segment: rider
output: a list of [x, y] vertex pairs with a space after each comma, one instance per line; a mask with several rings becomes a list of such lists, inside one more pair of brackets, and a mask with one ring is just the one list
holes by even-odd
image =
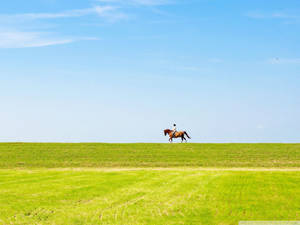
[[172, 128], [173, 132], [172, 138], [173, 137], [174, 138], [177, 130], [176, 125], [177, 124], [173, 124], [173, 130]]

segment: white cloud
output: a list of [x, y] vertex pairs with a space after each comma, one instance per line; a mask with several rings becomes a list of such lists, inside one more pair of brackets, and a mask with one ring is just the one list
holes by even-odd
[[[102, 5], [96, 5], [89, 8], [68, 10], [66, 11], [50, 13], [34, 13], [8, 14], [0, 14], [0, 31], [0, 48], [15, 48], [38, 47], [71, 43], [75, 41], [84, 40], [94, 40], [97, 38], [82, 38], [74, 37], [70, 38], [58, 37], [54, 37], [45, 32], [41, 32], [36, 29], [33, 29], [35, 22], [39, 22], [39, 28], [43, 20], [49, 20], [89, 16], [97, 16], [109, 22], [113, 22], [128, 18], [127, 14], [122, 11], [126, 9], [125, 5], [153, 6], [166, 4], [170, 2], [169, 0], [123, 0], [125, 1], [117, 0], [96, 0]], [[26, 27], [31, 27], [30, 31], [26, 31]]]
[[166, 0], [98, 0], [98, 2], [105, 3], [115, 4], [119, 4], [126, 5], [124, 4], [130, 5], [134, 5], [149, 6], [153, 6], [164, 5], [172, 3], [174, 1]]
[[267, 62], [271, 64], [300, 64], [300, 58], [270, 58], [272, 59], [268, 59]]
[[57, 38], [49, 36], [49, 34], [40, 32], [31, 32], [11, 31], [7, 31], [3, 32], [0, 32], [0, 48], [20, 48], [37, 47], [41, 47], [55, 45], [65, 44], [70, 43], [81, 40], [98, 40], [95, 38]]
[[55, 13], [28, 13], [9, 15], [0, 15], [0, 18], [7, 21], [12, 20], [30, 20], [49, 19], [54, 19], [65, 18], [78, 17], [90, 15], [95, 15], [109, 19], [109, 20], [119, 18], [123, 18], [126, 16], [125, 15], [117, 11], [117, 8], [113, 6], [95, 6], [91, 8], [81, 9], [77, 9], [66, 11]]
[[253, 12], [248, 12], [246, 15], [251, 18], [258, 19], [300, 19], [299, 12], [286, 12], [280, 11], [270, 12], [252, 11]]
[[[116, 7], [110, 6], [95, 6], [91, 8], [81, 9], [77, 9], [66, 11], [54, 13], [29, 13], [6, 15], [0, 15], [0, 27], [3, 27], [0, 31], [0, 48], [18, 48], [39, 47], [71, 43], [76, 41], [85, 40], [99, 40], [98, 38], [90, 37], [85, 38], [75, 37], [57, 37], [50, 33], [37, 31], [37, 29], [32, 29], [32, 26], [35, 24], [34, 21], [42, 22], [42, 20], [51, 19], [58, 19], [65, 18], [78, 17], [90, 15], [94, 15], [113, 22], [120, 19], [124, 19], [125, 15], [117, 11]], [[26, 27], [31, 27], [30, 31], [26, 31]]]
[[161, 5], [169, 3], [171, 1], [161, 0], [130, 0], [126, 1], [116, 0], [98, 0], [98, 2], [105, 3], [110, 3], [105, 5], [97, 5], [90, 8], [69, 10], [55, 13], [26, 13], [9, 15], [5, 14], [0, 15], [0, 20], [10, 22], [14, 20], [29, 20], [54, 19], [65, 18], [78, 17], [90, 15], [94, 15], [93, 14], [111, 21], [127, 18], [126, 14], [120, 11], [121, 6], [126, 4], [146, 6], [150, 6]]
[[106, 19], [111, 22], [114, 22], [120, 20], [129, 18], [128, 17], [128, 15], [124, 13], [119, 11], [117, 7], [109, 6], [95, 6], [93, 9], [97, 15]]

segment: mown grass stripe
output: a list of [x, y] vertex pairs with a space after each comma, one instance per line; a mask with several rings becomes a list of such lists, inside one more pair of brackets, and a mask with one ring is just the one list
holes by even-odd
[[74, 144], [52, 143], [0, 143], [0, 168], [51, 168], [90, 167], [109, 167], [113, 168], [134, 167], [148, 168], [157, 167], [199, 167], [230, 168], [234, 167], [239, 168], [243, 167], [247, 168], [251, 167], [278, 168], [300, 168], [300, 144], [110, 144], [84, 143]]
[[[299, 220], [300, 210], [298, 203], [300, 202], [300, 172], [266, 171], [181, 171], [149, 170], [98, 172], [90, 171], [58, 171], [36, 170], [31, 173], [24, 171], [17, 171], [16, 181], [22, 180], [18, 186], [7, 184], [0, 185], [0, 219], [5, 224], [123, 224], [228, 224], [236, 224], [240, 220]], [[0, 175], [10, 173], [14, 175], [16, 171], [0, 171]], [[32, 178], [42, 181], [31, 183]], [[48, 173], [50, 179], [42, 179]], [[64, 178], [57, 180], [54, 174]], [[28, 183], [23, 182], [24, 178], [28, 179]]]

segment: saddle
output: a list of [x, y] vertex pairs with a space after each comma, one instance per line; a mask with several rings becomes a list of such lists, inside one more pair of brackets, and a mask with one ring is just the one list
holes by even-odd
[[173, 137], [174, 138], [177, 133], [177, 131], [173, 132], [172, 138]]

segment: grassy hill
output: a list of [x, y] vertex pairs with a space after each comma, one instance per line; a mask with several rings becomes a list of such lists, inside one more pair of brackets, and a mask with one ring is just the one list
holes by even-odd
[[[13, 143], [1, 143], [0, 148], [0, 224], [92, 224], [135, 225], [145, 224], [166, 225], [170, 224], [225, 225], [237, 225], [240, 220], [300, 220], [300, 144], [97, 144]], [[225, 171], [221, 168], [230, 169]]]
[[97, 143], [69, 144], [45, 143], [0, 143], [0, 168], [58, 168], [85, 167], [230, 167], [280, 167], [284, 168], [293, 167], [300, 167], [300, 144], [101, 144]]

